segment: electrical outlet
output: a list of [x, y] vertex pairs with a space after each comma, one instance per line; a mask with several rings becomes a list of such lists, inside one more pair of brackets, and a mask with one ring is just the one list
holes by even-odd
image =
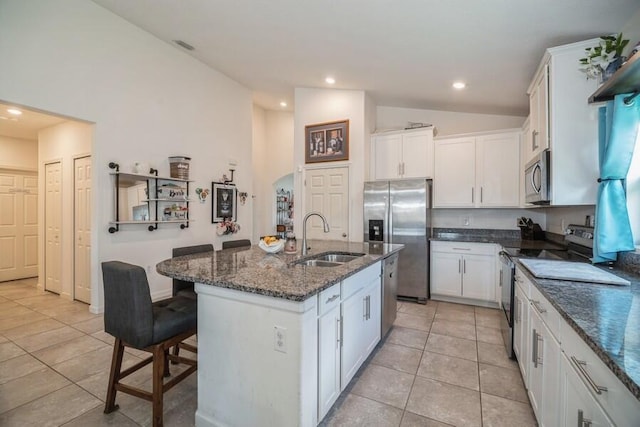
[[463, 225], [465, 226], [469, 226], [470, 224], [470, 218], [467, 216], [466, 216], [462, 218]]
[[274, 350], [284, 353], [288, 353], [287, 352], [286, 328], [280, 327], [278, 326], [274, 326]]
[[565, 220], [563, 219], [561, 219], [561, 226], [562, 234], [565, 234], [566, 232]]

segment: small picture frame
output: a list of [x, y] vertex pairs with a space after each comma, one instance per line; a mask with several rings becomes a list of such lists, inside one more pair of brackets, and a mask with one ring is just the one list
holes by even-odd
[[341, 161], [349, 159], [349, 120], [323, 123], [305, 126], [305, 163], [310, 163], [334, 161]]
[[236, 222], [237, 216], [237, 190], [235, 185], [216, 182], [212, 182], [213, 195], [212, 210], [212, 223], [224, 222], [225, 219], [229, 219]]

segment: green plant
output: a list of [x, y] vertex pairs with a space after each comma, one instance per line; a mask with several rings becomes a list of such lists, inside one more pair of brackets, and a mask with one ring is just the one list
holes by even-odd
[[623, 39], [622, 32], [616, 36], [601, 36], [599, 44], [593, 47], [585, 49], [587, 57], [579, 59], [579, 63], [584, 67], [580, 70], [586, 73], [587, 78], [596, 78], [604, 72], [609, 64], [621, 56], [624, 49], [629, 42], [629, 39]]

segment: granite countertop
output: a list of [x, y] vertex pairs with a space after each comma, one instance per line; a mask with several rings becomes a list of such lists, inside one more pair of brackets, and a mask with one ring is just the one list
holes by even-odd
[[543, 279], [535, 278], [526, 268], [521, 267], [522, 271], [545, 296], [567, 322], [631, 392], [640, 401], [640, 277], [618, 269], [601, 268], [631, 282], [630, 286], [619, 286], [570, 281]]
[[[172, 278], [296, 301], [303, 301], [349, 276], [401, 250], [405, 246], [400, 244], [368, 243], [311, 240], [308, 244], [311, 248], [305, 257], [300, 256], [300, 250], [295, 254], [268, 254], [255, 245], [250, 247], [230, 249], [171, 258], [156, 264], [156, 270], [161, 274]], [[365, 255], [347, 263], [334, 267], [318, 267], [293, 264], [298, 260], [313, 258], [327, 252], [341, 252], [364, 253]]]

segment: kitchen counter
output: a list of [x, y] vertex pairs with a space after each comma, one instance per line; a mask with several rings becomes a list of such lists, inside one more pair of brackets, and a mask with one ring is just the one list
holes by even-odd
[[640, 278], [619, 269], [603, 269], [630, 281], [631, 286], [618, 286], [569, 281], [541, 279], [536, 278], [522, 265], [521, 270], [544, 295], [557, 310], [564, 319], [620, 380], [639, 401], [640, 399]]
[[[184, 256], [168, 259], [157, 264], [156, 269], [160, 274], [173, 278], [256, 294], [296, 301], [303, 301], [364, 268], [401, 250], [405, 246], [397, 244], [375, 244], [351, 242], [311, 240], [308, 245], [312, 248], [304, 258], [300, 254], [300, 250], [295, 254], [268, 254], [256, 246], [230, 249]], [[365, 255], [342, 265], [334, 267], [315, 267], [296, 265], [295, 262], [302, 259], [312, 258], [327, 252], [341, 252], [364, 253]]]
[[456, 242], [479, 243], [491, 243], [498, 244], [506, 248], [535, 249], [564, 249], [565, 247], [561, 244], [547, 240], [523, 240], [519, 238], [521, 232], [512, 230], [474, 229], [434, 229], [434, 236], [429, 239], [432, 241], [445, 241]]

